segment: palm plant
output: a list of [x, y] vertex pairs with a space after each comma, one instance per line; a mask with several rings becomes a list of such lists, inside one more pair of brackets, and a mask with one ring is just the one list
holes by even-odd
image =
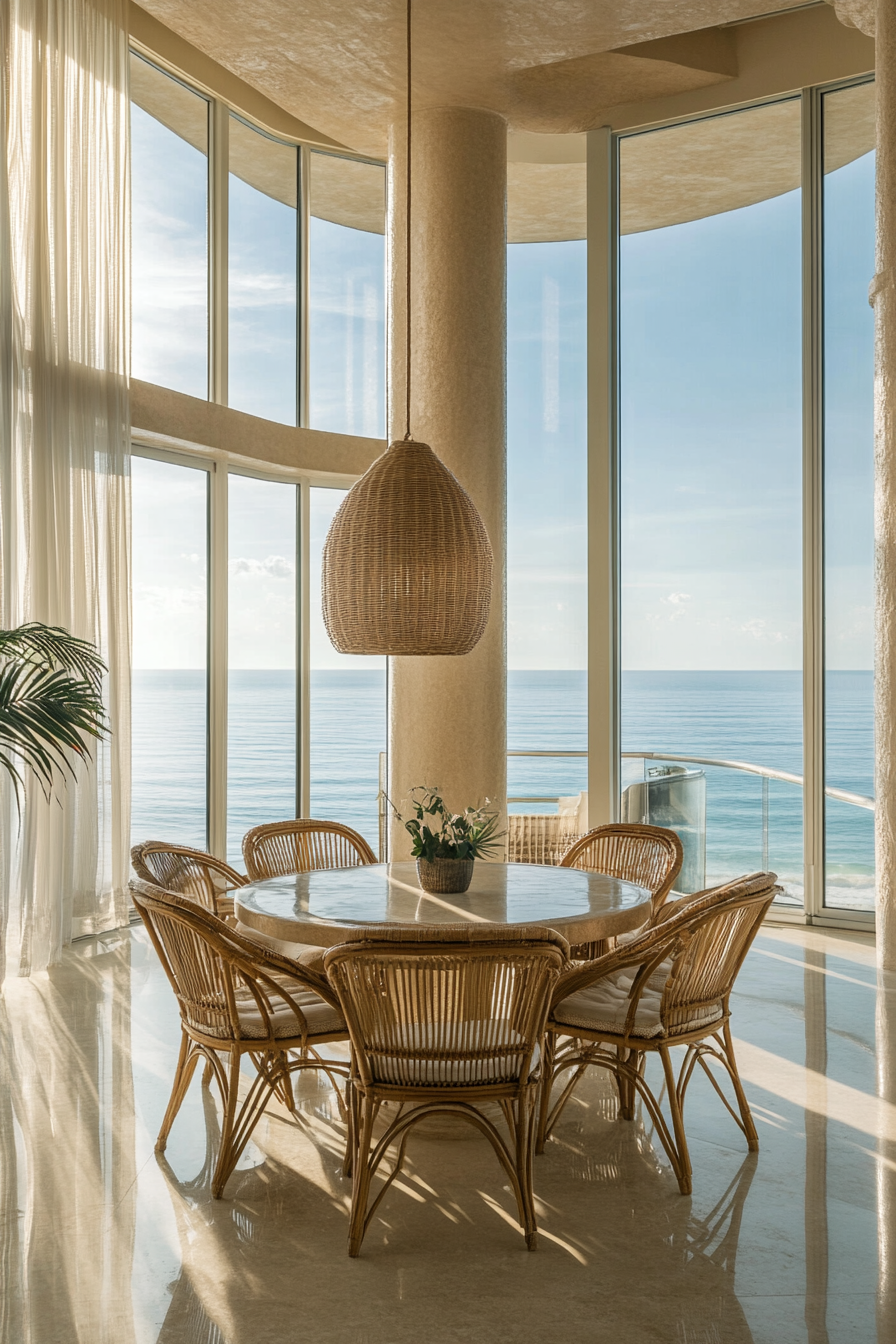
[[57, 772], [75, 777], [71, 753], [85, 759], [90, 753], [90, 738], [101, 739], [109, 731], [102, 699], [102, 679], [106, 666], [92, 645], [60, 628], [31, 622], [10, 630], [0, 630], [0, 764], [12, 778], [18, 804], [25, 781], [20, 766], [32, 771], [48, 798]]

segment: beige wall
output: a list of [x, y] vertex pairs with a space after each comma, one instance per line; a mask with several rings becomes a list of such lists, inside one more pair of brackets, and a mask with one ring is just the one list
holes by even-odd
[[385, 449], [385, 441], [284, 425], [141, 381], [131, 379], [131, 415], [134, 437], [139, 440], [142, 431], [150, 440], [169, 439], [172, 445], [197, 446], [225, 451], [255, 462], [315, 474], [332, 475], [341, 479], [354, 478], [363, 473]]

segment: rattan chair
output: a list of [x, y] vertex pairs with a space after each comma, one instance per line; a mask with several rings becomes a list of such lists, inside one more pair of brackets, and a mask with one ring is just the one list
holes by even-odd
[[[665, 901], [682, 866], [683, 856], [681, 841], [673, 830], [645, 825], [613, 823], [593, 829], [572, 845], [560, 861], [560, 866], [598, 872], [630, 881], [650, 890], [652, 902], [651, 922]], [[610, 940], [574, 946], [571, 953], [575, 959], [593, 959], [607, 952], [612, 944]]]
[[250, 882], [274, 877], [324, 869], [351, 867], [376, 863], [377, 859], [366, 840], [351, 828], [336, 822], [307, 819], [297, 819], [259, 825], [245, 835], [242, 844], [243, 856]]
[[245, 884], [248, 879], [221, 860], [203, 851], [159, 841], [146, 841], [131, 848], [132, 867], [138, 879], [194, 900], [210, 912], [230, 921], [234, 914], [234, 902], [228, 891]]
[[[223, 1106], [221, 1140], [212, 1182], [212, 1196], [218, 1199], [271, 1095], [277, 1095], [292, 1113], [295, 1109], [291, 1074], [306, 1069], [322, 1069], [335, 1084], [335, 1076], [349, 1073], [344, 1062], [325, 1059], [317, 1051], [322, 1044], [348, 1040], [345, 1022], [325, 975], [256, 946], [192, 900], [136, 878], [129, 883], [133, 899], [177, 997], [181, 1014], [182, 1038], [174, 1084], [155, 1147], [162, 1152], [201, 1055], [220, 1088]], [[257, 1072], [241, 1104], [238, 1097], [242, 1058], [248, 1055]]]
[[[432, 1114], [458, 1115], [487, 1136], [511, 1184], [529, 1249], [536, 1249], [537, 1230], [532, 1187], [532, 1148], [540, 1075], [540, 1051], [551, 990], [568, 958], [568, 943], [552, 929], [465, 924], [354, 931], [349, 940], [325, 952], [324, 963], [346, 1019], [352, 1043], [352, 1070], [349, 1086], [349, 1166], [354, 1179], [348, 1255], [357, 1256], [373, 1215], [402, 1166], [411, 1127]], [[372, 1203], [369, 1196], [372, 1180], [391, 1145], [399, 1145], [392, 1169]], [[399, 1112], [375, 1142], [372, 1130], [383, 1102], [399, 1102]], [[483, 1101], [500, 1105], [509, 1133], [508, 1141], [480, 1108]]]
[[[641, 937], [592, 962], [566, 971], [555, 989], [545, 1043], [545, 1063], [536, 1147], [539, 1153], [587, 1066], [596, 1065], [611, 1070], [617, 1083], [621, 1118], [633, 1120], [636, 1093], [641, 1096], [669, 1157], [683, 1195], [691, 1192], [692, 1171], [683, 1122], [683, 1108], [688, 1085], [698, 1062], [744, 1134], [750, 1150], [758, 1149], [758, 1136], [738, 1073], [729, 1024], [731, 988], [755, 935], [779, 889], [774, 874], [759, 873], [673, 903]], [[671, 1129], [644, 1075], [647, 1053], [660, 1055], [671, 1120]], [[717, 1060], [730, 1077], [738, 1110], [732, 1108], [706, 1058]], [[570, 1069], [574, 1073], [549, 1111], [552, 1084]], [[670, 1051], [678, 1044], [687, 1047], [677, 1078]]]

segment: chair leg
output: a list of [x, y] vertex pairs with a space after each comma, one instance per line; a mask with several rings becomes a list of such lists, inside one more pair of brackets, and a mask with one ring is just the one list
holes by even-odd
[[218, 1157], [212, 1179], [212, 1194], [214, 1198], [220, 1198], [225, 1184], [235, 1165], [236, 1159], [231, 1162], [231, 1153], [240, 1074], [240, 1053], [232, 1049], [230, 1056], [230, 1066], [225, 1093], [222, 1099], [224, 1111]]
[[537, 1249], [537, 1226], [533, 1188], [533, 1153], [536, 1119], [539, 1109], [538, 1103], [540, 1088], [524, 1091], [517, 1102], [515, 1131], [516, 1169], [520, 1189], [524, 1231], [527, 1249], [533, 1251]]
[[374, 1120], [378, 1109], [369, 1096], [359, 1094], [355, 1091], [356, 1120], [355, 1127], [356, 1141], [354, 1145], [352, 1169], [353, 1185], [348, 1248], [348, 1255], [353, 1258], [358, 1257], [364, 1236], [371, 1177], [370, 1170], [370, 1152]]
[[535, 1154], [542, 1154], [545, 1146], [547, 1122], [549, 1114], [553, 1080], [553, 1071], [556, 1048], [556, 1035], [548, 1030], [545, 1035], [543, 1044], [541, 1074], [537, 1106], [537, 1125], [534, 1148]]
[[[615, 1074], [620, 1099], [619, 1110], [620, 1118], [632, 1122], [635, 1117], [635, 1106], [637, 1098], [637, 1083], [631, 1072], [621, 1070]], [[617, 1047], [616, 1054], [620, 1063], [642, 1077], [646, 1058], [645, 1052]]]
[[224, 1109], [219, 1154], [212, 1180], [212, 1196], [217, 1199], [222, 1197], [224, 1188], [255, 1128], [271, 1095], [276, 1095], [279, 1079], [280, 1058], [273, 1060], [269, 1057], [253, 1058], [256, 1068], [256, 1075], [241, 1106], [237, 1107], [239, 1091], [241, 1052], [235, 1047], [231, 1052], [230, 1066], [223, 1097]]
[[[619, 1114], [621, 1119], [628, 1121], [633, 1121], [635, 1112], [635, 1084], [624, 1068], [620, 1068], [615, 1074], [619, 1093]], [[616, 1048], [617, 1060], [621, 1066], [633, 1067], [633, 1056], [635, 1052], [620, 1046]]]
[[736, 1096], [748, 1145], [749, 1151], [757, 1151], [759, 1147], [759, 1137], [746, 1096], [740, 1079], [731, 1035], [729, 1023], [726, 1019], [724, 1026], [725, 1057], [729, 1074]]
[[[170, 1098], [155, 1145], [155, 1152], [164, 1152], [170, 1130], [182, 1104], [195, 1070], [199, 1055], [186, 1032], [182, 1030], [181, 1044]], [[207, 1061], [205, 1069], [210, 1070], [211, 1066]]]
[[687, 1142], [684, 1127], [682, 1109], [670, 1052], [667, 1046], [660, 1046], [659, 1051], [662, 1060], [669, 1105], [672, 1117], [675, 1153], [669, 1153], [678, 1182], [680, 1191], [684, 1196], [692, 1192], [692, 1172]]
[[343, 1166], [343, 1176], [348, 1177], [352, 1176], [357, 1141], [358, 1127], [358, 1106], [357, 1093], [350, 1077], [346, 1083], [345, 1093], [346, 1113], [346, 1143]]

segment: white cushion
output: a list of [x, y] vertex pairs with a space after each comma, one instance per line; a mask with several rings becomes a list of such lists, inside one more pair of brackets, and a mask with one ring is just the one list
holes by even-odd
[[[347, 1032], [341, 1013], [312, 991], [298, 989], [294, 984], [286, 988], [306, 1018], [308, 1037]], [[222, 1005], [205, 1008], [195, 1005], [185, 1004], [187, 1018], [192, 1026], [205, 1034], [227, 1040], [233, 1039], [228, 1013], [222, 1001]], [[244, 988], [237, 991], [236, 999], [242, 1038], [263, 1039], [268, 1035], [268, 1028], [252, 994]], [[280, 1039], [302, 1036], [302, 1026], [287, 1002], [271, 995], [270, 1014], [274, 1037]]]
[[[477, 1037], [482, 1040], [484, 1050], [525, 1044], [523, 1038], [504, 1022], [468, 1022], [457, 1023], [427, 1022], [408, 1025], [400, 1040], [384, 1041], [375, 1052], [368, 1043], [367, 1056], [376, 1082], [410, 1087], [439, 1085], [458, 1086], [511, 1082], [520, 1077], [521, 1055], [508, 1052], [476, 1058], [450, 1058], [453, 1051], [460, 1055], [475, 1050]], [[448, 1054], [449, 1058], [439, 1059], [414, 1057], [413, 1052], [418, 1049], [427, 1054], [435, 1050]], [[532, 1073], [538, 1068], [539, 1054], [536, 1046], [532, 1059]], [[399, 1047], [410, 1054], [400, 1056], [386, 1053]]]
[[[624, 1034], [626, 1018], [630, 1007], [630, 992], [640, 967], [628, 967], [602, 978], [591, 985], [570, 995], [556, 1006], [553, 1013], [554, 1022], [567, 1026], [583, 1028], [590, 1031], [618, 1035]], [[672, 965], [670, 958], [657, 967], [641, 994], [630, 1035], [650, 1039], [665, 1035], [660, 1014], [662, 993]], [[676, 1024], [676, 1031], [688, 1031], [709, 1025], [723, 1017], [721, 1003], [697, 1009], [691, 1018]]]

